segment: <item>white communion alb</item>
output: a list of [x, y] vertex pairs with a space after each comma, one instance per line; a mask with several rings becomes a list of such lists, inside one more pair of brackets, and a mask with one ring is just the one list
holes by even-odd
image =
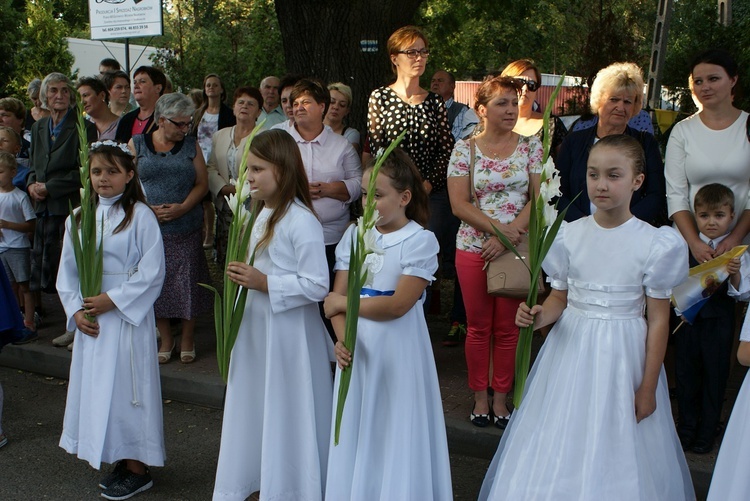
[[[323, 499], [331, 419], [332, 381], [330, 362], [332, 358], [332, 343], [320, 316], [317, 303], [327, 297], [329, 280], [321, 223], [296, 199], [277, 223], [270, 244], [257, 253], [253, 267], [267, 275], [268, 294], [250, 289], [241, 326], [231, 355], [219, 457], [213, 499], [242, 501], [259, 489], [261, 500], [318, 501]], [[250, 240], [250, 249], [254, 249], [263, 233], [272, 210], [265, 208], [259, 214]]]
[[160, 380], [157, 356], [157, 343], [153, 305], [160, 293], [164, 277], [164, 254], [160, 229], [156, 217], [149, 207], [141, 203], [135, 204], [130, 225], [118, 233], [113, 232], [125, 215], [118, 198], [100, 198], [97, 210], [97, 230], [103, 225], [103, 268], [102, 289], [114, 303], [117, 308], [96, 317], [101, 331], [96, 338], [84, 334], [76, 329], [74, 314], [81, 309], [82, 301], [79, 279], [70, 232], [71, 219], [66, 220], [66, 231], [57, 282], [57, 290], [66, 313], [68, 330], [76, 330], [63, 428], [60, 446], [98, 469], [101, 462], [111, 463], [123, 459], [137, 460], [151, 466], [163, 466], [165, 458]]

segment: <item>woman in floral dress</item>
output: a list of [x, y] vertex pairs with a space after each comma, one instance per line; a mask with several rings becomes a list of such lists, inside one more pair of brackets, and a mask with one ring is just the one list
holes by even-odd
[[[468, 328], [465, 349], [468, 368], [469, 386], [474, 393], [474, 406], [470, 418], [473, 424], [480, 427], [488, 426], [492, 420], [497, 427], [504, 428], [511, 413], [506, 406], [506, 395], [512, 389], [518, 329], [514, 323], [514, 313], [521, 300], [491, 296], [487, 292], [485, 264], [497, 258], [506, 249], [494, 234], [493, 225], [516, 245], [527, 228], [530, 210], [528, 205], [530, 184], [538, 193], [542, 154], [542, 145], [536, 137], [526, 137], [513, 132], [518, 116], [519, 89], [517, 81], [508, 77], [496, 77], [483, 83], [477, 92], [475, 109], [484, 126], [483, 131], [473, 139], [459, 141], [453, 150], [448, 170], [448, 190], [453, 211], [461, 220], [456, 246], [456, 269], [466, 308]], [[492, 402], [488, 400], [488, 388], [495, 390]], [[492, 358], [492, 377], [490, 381], [490, 358]]]

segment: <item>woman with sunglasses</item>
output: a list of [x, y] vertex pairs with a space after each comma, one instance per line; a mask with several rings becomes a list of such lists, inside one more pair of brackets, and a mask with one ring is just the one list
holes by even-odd
[[[541, 86], [541, 74], [538, 68], [531, 60], [522, 59], [511, 62], [503, 69], [501, 76], [514, 78], [519, 85], [520, 90], [518, 106], [518, 119], [513, 131], [523, 136], [537, 136], [541, 141], [544, 137], [543, 122], [543, 112], [534, 109], [534, 104], [536, 100], [538, 91]], [[562, 120], [555, 115], [551, 115], [550, 127], [551, 137], [551, 154], [555, 159], [559, 148], [568, 132]]]
[[598, 72], [590, 91], [591, 112], [598, 114], [596, 127], [569, 133], [563, 142], [556, 160], [557, 167], [560, 172], [562, 195], [557, 203], [559, 208], [569, 207], [565, 219], [570, 222], [592, 214], [596, 211], [587, 194], [586, 185], [587, 163], [590, 149], [598, 140], [609, 135], [626, 134], [636, 138], [643, 148], [645, 155], [645, 182], [632, 196], [630, 211], [638, 218], [657, 227], [667, 222], [666, 209], [666, 187], [663, 163], [658, 145], [653, 135], [643, 131], [638, 131], [628, 126], [628, 121], [642, 109], [644, 85], [642, 73], [639, 67], [632, 63], [613, 63]]
[[208, 177], [202, 151], [195, 137], [188, 135], [191, 129], [194, 106], [191, 98], [179, 93], [170, 93], [159, 98], [155, 105], [154, 118], [158, 128], [151, 133], [133, 136], [128, 146], [136, 157], [138, 170], [147, 200], [157, 216], [162, 233], [165, 256], [165, 278], [161, 294], [154, 305], [157, 327], [162, 336], [157, 360], [162, 364], [170, 361], [176, 344], [169, 324], [172, 318], [182, 319], [182, 335], [180, 349], [180, 362], [191, 363], [195, 360], [194, 328], [196, 317], [211, 308], [211, 294], [198, 283], [210, 283], [209, 271], [202, 245], [203, 208], [201, 202], [208, 192]]

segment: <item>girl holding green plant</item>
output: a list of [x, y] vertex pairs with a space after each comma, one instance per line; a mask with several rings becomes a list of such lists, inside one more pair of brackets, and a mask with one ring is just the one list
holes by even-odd
[[164, 277], [164, 254], [161, 234], [156, 216], [146, 203], [135, 168], [134, 158], [125, 144], [107, 140], [91, 144], [89, 159], [90, 185], [96, 212], [96, 245], [102, 248], [101, 293], [87, 297], [80, 291], [88, 289], [76, 261], [73, 235], [81, 229], [80, 212], [66, 221], [66, 231], [56, 286], [66, 314], [66, 328], [75, 335], [63, 429], [60, 446], [98, 469], [102, 463], [116, 463], [113, 472], [99, 482], [105, 499], [126, 499], [151, 487], [153, 483], [147, 466], [163, 466], [165, 458], [159, 369], [156, 357], [155, 320], [153, 306], [160, 293]]
[[226, 278], [248, 290], [245, 309], [230, 359], [221, 442], [213, 500], [242, 500], [261, 489], [260, 499], [297, 500], [322, 500], [325, 486], [332, 403], [331, 372], [331, 342], [319, 313], [318, 304], [328, 293], [328, 273], [322, 227], [313, 210], [310, 192], [301, 155], [293, 138], [283, 130], [270, 130], [259, 134], [252, 140], [247, 160], [247, 176], [257, 217], [251, 231], [249, 250], [252, 265], [239, 261], [228, 262]]
[[422, 306], [426, 289], [437, 269], [438, 243], [433, 233], [425, 229], [429, 218], [429, 199], [418, 170], [407, 154], [402, 149], [394, 149], [383, 163], [373, 183], [373, 167], [366, 169], [363, 178], [363, 203], [375, 198], [375, 226], [364, 236], [365, 245], [373, 251], [366, 259], [367, 278], [361, 292], [356, 345], [353, 355], [344, 345], [350, 258], [353, 236], [357, 234], [357, 226], [350, 226], [336, 249], [336, 275], [334, 289], [325, 300], [325, 313], [331, 320], [338, 338], [335, 349], [338, 366], [334, 391], [337, 396], [343, 368], [352, 371], [342, 419], [338, 446], [331, 442], [325, 498], [329, 501], [364, 499], [413, 499], [452, 500], [449, 460], [442, 405], [434, 359]]
[[542, 305], [519, 305], [514, 322], [520, 327], [554, 325], [532, 368], [520, 407], [513, 414], [489, 469], [480, 494], [479, 500], [681, 500], [695, 499], [690, 475], [674, 425], [662, 362], [667, 345], [671, 289], [687, 278], [687, 247], [678, 232], [670, 227], [656, 228], [636, 218], [630, 211], [631, 196], [644, 182], [645, 155], [639, 141], [627, 135], [609, 135], [596, 143], [587, 158], [587, 194], [598, 210], [593, 215], [562, 226], [544, 261], [544, 268], [551, 280], [552, 292]]

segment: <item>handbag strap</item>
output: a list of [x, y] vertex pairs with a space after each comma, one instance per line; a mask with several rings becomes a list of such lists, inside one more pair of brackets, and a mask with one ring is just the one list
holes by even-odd
[[470, 155], [469, 171], [470, 183], [470, 188], [471, 196], [473, 200], [474, 204], [481, 213], [481, 210], [475, 188], [474, 181], [474, 173], [476, 157], [475, 148], [475, 138], [473, 137], [469, 139]]

